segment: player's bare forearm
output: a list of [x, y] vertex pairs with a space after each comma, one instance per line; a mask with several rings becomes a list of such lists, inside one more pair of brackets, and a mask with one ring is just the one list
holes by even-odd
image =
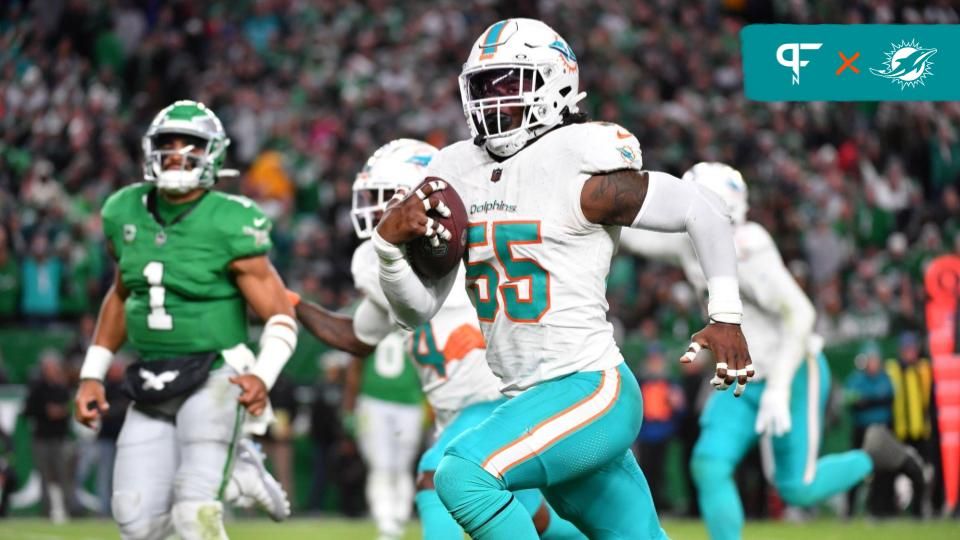
[[115, 352], [120, 348], [125, 341], [127, 336], [124, 303], [129, 291], [125, 288], [117, 271], [114, 282], [108, 291], [101, 305], [93, 337], [92, 344], [101, 346]]
[[631, 226], [636, 218], [645, 200], [649, 181], [648, 172], [631, 169], [622, 169], [592, 176], [585, 182], [581, 192], [581, 208], [587, 220], [595, 224]]
[[252, 310], [265, 321], [256, 362], [250, 371], [230, 378], [230, 382], [239, 385], [242, 391], [238, 400], [254, 417], [262, 414], [268, 404], [268, 393], [296, 348], [297, 325], [293, 319], [294, 311], [281, 278], [265, 255], [233, 260], [229, 267], [235, 276], [237, 285]]
[[356, 402], [362, 376], [362, 369], [365, 355], [354, 355], [351, 360], [347, 368], [344, 382], [343, 409], [346, 413], [353, 413], [356, 408]]
[[301, 300], [297, 305], [295, 310], [297, 318], [308, 331], [326, 344], [337, 349], [359, 356], [365, 356], [373, 352], [373, 347], [359, 340], [353, 328], [353, 317], [333, 312], [311, 302]]
[[283, 315], [294, 316], [294, 311], [287, 296], [285, 287], [279, 275], [266, 256], [259, 256], [234, 260], [230, 265], [231, 271], [235, 274], [237, 285], [247, 302], [255, 313], [265, 321], [276, 315]]

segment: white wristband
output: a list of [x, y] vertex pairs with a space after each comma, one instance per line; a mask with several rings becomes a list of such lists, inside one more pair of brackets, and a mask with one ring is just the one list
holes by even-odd
[[86, 379], [103, 380], [113, 360], [114, 353], [107, 348], [99, 345], [91, 345], [88, 349], [79, 374], [81, 380]]
[[721, 277], [711, 277], [708, 281], [708, 313], [711, 321], [734, 324], [741, 324], [743, 307], [739, 294], [739, 285], [737, 279], [733, 277]]
[[371, 240], [380, 261], [380, 265], [382, 270], [381, 275], [385, 274], [388, 279], [404, 273], [408, 270], [412, 270], [405, 257], [403, 247], [395, 245], [384, 239], [379, 235], [378, 231], [374, 229]]
[[268, 389], [272, 388], [281, 371], [295, 350], [297, 343], [297, 325], [293, 318], [282, 314], [278, 314], [269, 318], [266, 323], [260, 339], [260, 348], [256, 362], [250, 372], [262, 379]]

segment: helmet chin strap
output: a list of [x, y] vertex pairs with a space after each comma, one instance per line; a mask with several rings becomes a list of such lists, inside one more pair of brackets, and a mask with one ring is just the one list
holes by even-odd
[[492, 153], [500, 157], [509, 157], [515, 154], [525, 147], [526, 143], [530, 140], [532, 134], [529, 128], [525, 128], [517, 131], [517, 132], [505, 137], [499, 137], [486, 140], [485, 148]]
[[[499, 137], [491, 138], [479, 132], [472, 141], [476, 146], [483, 147], [495, 155], [502, 158], [510, 157], [523, 149], [530, 140], [535, 139], [563, 123], [564, 115], [561, 113], [559, 122], [522, 129], [506, 137]], [[576, 104], [586, 97], [587, 92], [579, 92], [574, 98], [569, 101], [565, 109], [568, 114], [579, 114]], [[504, 140], [503, 144], [497, 144], [500, 140]]]

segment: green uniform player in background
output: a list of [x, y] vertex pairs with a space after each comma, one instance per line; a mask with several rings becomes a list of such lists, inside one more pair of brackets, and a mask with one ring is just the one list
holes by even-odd
[[[218, 118], [201, 103], [180, 100], [157, 114], [144, 138], [145, 182], [125, 187], [106, 200], [102, 212], [104, 234], [118, 265], [115, 280], [102, 304], [93, 341], [85, 359], [76, 400], [77, 420], [90, 426], [107, 407], [101, 382], [116, 350], [128, 339], [140, 360], [128, 368], [123, 390], [133, 399], [120, 434], [114, 471], [113, 514], [124, 539], [163, 539], [175, 531], [183, 540], [226, 538], [222, 522], [222, 499], [240, 495], [269, 501], [271, 493], [261, 484], [259, 493], [238, 493], [238, 481], [231, 481], [238, 437], [247, 414], [260, 418], [268, 407], [268, 391], [296, 346], [297, 326], [282, 282], [266, 255], [270, 248], [270, 221], [251, 200], [210, 190], [221, 172], [229, 141]], [[266, 322], [257, 357], [247, 347], [247, 305]], [[249, 447], [245, 455], [254, 475], [263, 479], [265, 472]]]

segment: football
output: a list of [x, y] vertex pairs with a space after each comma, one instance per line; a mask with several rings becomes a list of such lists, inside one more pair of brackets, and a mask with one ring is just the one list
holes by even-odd
[[[432, 246], [429, 238], [425, 237], [416, 238], [406, 244], [406, 253], [412, 267], [420, 276], [430, 279], [437, 279], [443, 277], [456, 268], [463, 257], [466, 247], [467, 215], [465, 207], [460, 197], [448, 182], [447, 187], [435, 194], [451, 211], [449, 217], [443, 217], [434, 209], [429, 210], [428, 215], [449, 230], [451, 234], [450, 242], [440, 239], [439, 246]], [[428, 177], [414, 189], [418, 189], [431, 181], [440, 179], [433, 177]]]

